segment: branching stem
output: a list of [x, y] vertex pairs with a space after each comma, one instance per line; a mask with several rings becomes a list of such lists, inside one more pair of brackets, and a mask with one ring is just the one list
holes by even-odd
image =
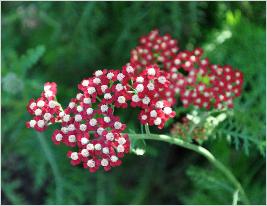
[[[149, 133], [145, 134], [128, 134], [131, 139], [146, 139], [160, 141], [167, 142], [194, 151], [203, 156], [207, 159], [218, 169], [222, 172], [241, 194], [241, 198], [245, 204], [249, 204], [249, 201], [243, 188], [241, 185], [229, 169], [225, 166], [211, 154], [208, 150], [203, 147], [193, 144], [184, 141], [180, 139], [171, 137], [166, 135], [148, 134]], [[146, 126], [145, 124], [145, 129], [147, 129]]]

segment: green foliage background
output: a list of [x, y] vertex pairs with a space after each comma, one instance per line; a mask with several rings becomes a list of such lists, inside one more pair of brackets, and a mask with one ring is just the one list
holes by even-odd
[[[207, 55], [214, 63], [228, 64], [240, 69], [244, 74], [245, 80], [243, 96], [235, 101], [234, 115], [222, 124], [214, 133], [214, 138], [203, 145], [230, 168], [242, 184], [252, 204], [265, 204], [266, 181], [265, 158], [265, 109], [266, 57], [265, 26], [265, 2], [75, 2], [5, 2], [1, 4], [2, 18], [2, 54], [1, 58], [2, 92], [1, 110], [2, 114], [1, 144], [2, 154], [1, 160], [2, 178], [2, 204], [232, 204], [233, 186], [205, 160], [192, 152], [163, 143], [146, 141], [146, 151], [145, 156], [127, 155], [121, 166], [107, 173], [99, 172], [92, 174], [81, 168], [71, 166], [66, 156], [67, 147], [53, 145], [50, 139], [54, 126], [44, 133], [38, 133], [25, 128], [25, 122], [31, 118], [26, 111], [26, 104], [31, 97], [36, 97], [41, 93], [43, 82], [54, 81], [58, 83], [58, 99], [65, 106], [77, 91], [76, 86], [83, 78], [91, 75], [95, 70], [105, 68], [119, 68], [129, 60], [130, 50], [137, 45], [139, 37], [158, 27], [162, 33], [167, 32], [179, 40], [180, 49], [191, 49], [195, 47], [204, 47]], [[135, 116], [135, 110], [130, 109], [120, 114], [130, 129], [139, 132], [139, 126]], [[161, 131], [153, 130], [158, 133], [168, 133], [170, 126]]]

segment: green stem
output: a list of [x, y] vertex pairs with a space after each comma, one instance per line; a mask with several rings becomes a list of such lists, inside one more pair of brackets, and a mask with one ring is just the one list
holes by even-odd
[[[229, 169], [225, 166], [211, 154], [208, 150], [203, 147], [193, 144], [189, 143], [177, 138], [173, 138], [169, 136], [165, 135], [150, 134], [144, 135], [146, 134], [128, 134], [130, 138], [135, 139], [148, 139], [153, 140], [166, 142], [180, 146], [188, 149], [194, 151], [203, 156], [207, 159], [218, 169], [223, 173], [236, 188], [238, 190], [239, 190], [245, 204], [249, 204], [249, 201], [242, 186], [241, 185]], [[145, 127], [146, 129], [146, 124]]]
[[147, 135], [148, 135], [152, 134], [150, 132], [149, 125], [147, 124], [145, 124], [145, 131]]
[[51, 167], [53, 175], [54, 175], [56, 188], [55, 187], [56, 193], [56, 200], [57, 204], [62, 204], [63, 202], [63, 183], [60, 172], [55, 159], [54, 155], [51, 150], [49, 146], [46, 141], [46, 139], [42, 133], [37, 132], [37, 137], [43, 149], [45, 155]]

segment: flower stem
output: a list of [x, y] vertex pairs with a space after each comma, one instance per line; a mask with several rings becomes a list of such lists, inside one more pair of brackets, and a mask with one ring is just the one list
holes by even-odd
[[215, 167], [221, 171], [236, 188], [238, 190], [239, 190], [242, 197], [242, 199], [245, 204], [249, 204], [249, 201], [242, 186], [241, 185], [229, 169], [225, 166], [211, 154], [208, 150], [203, 147], [193, 144], [189, 143], [177, 138], [173, 138], [169, 136], [165, 135], [149, 134], [128, 134], [131, 139], [148, 139], [153, 140], [166, 142], [177, 145], [178, 146], [186, 148], [190, 150], [194, 151], [203, 156], [211, 162]]

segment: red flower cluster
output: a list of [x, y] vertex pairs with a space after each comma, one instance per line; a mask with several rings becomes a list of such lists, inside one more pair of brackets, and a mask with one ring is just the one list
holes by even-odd
[[41, 97], [36, 100], [32, 99], [29, 102], [27, 108], [28, 112], [32, 115], [34, 115], [33, 119], [26, 123], [27, 128], [33, 128], [38, 131], [44, 131], [47, 127], [48, 124], [51, 124], [58, 120], [58, 116], [60, 112], [61, 108], [60, 104], [56, 101], [55, 97], [57, 92], [57, 86], [55, 82], [49, 83], [49, 82], [44, 85], [44, 92], [42, 92]]
[[169, 87], [170, 83], [167, 79], [166, 72], [160, 70], [157, 65], [153, 65], [147, 67], [138, 75], [133, 79], [133, 83], [134, 95], [132, 95], [131, 106], [136, 107], [140, 107], [142, 109], [139, 115], [140, 122], [143, 124], [155, 125], [161, 129], [169, 118], [173, 118], [175, 116], [175, 112], [171, 108], [172, 104], [167, 101], [171, 95], [171, 94], [167, 92]]
[[42, 106], [37, 100], [37, 104], [31, 100], [28, 107], [30, 113], [44, 115], [45, 120], [48, 112], [51, 112], [50, 122], [43, 120], [42, 130], [38, 127], [34, 127], [36, 124], [40, 126], [38, 121], [33, 125], [32, 120], [26, 124], [29, 127], [33, 127], [39, 131], [43, 131], [46, 127], [48, 123], [53, 123], [56, 121], [61, 123], [61, 129], [54, 132], [52, 136], [52, 141], [56, 144], [62, 143], [70, 147], [78, 147], [78, 151], [69, 151], [68, 156], [71, 160], [71, 164], [76, 165], [83, 163], [84, 168], [89, 168], [90, 172], [95, 172], [101, 165], [106, 170], [121, 164], [120, 158], [124, 156], [124, 154], [129, 152], [130, 144], [129, 139], [127, 134], [122, 134], [127, 125], [121, 123], [119, 117], [114, 116], [114, 107], [119, 108], [127, 108], [129, 102], [131, 107], [139, 107], [141, 110], [139, 117], [143, 124], [155, 125], [162, 128], [167, 120], [175, 115], [166, 99], [166, 90], [169, 85], [165, 72], [160, 70], [156, 65], [148, 67], [138, 75], [136, 75], [136, 69], [130, 65], [127, 65], [122, 67], [122, 71], [116, 70], [100, 70], [96, 71], [93, 77], [84, 79], [78, 86], [81, 92], [77, 94], [76, 98], [71, 99], [71, 101], [64, 111], [59, 107], [55, 107], [51, 110], [52, 101], [55, 102], [56, 88], [55, 83], [45, 83], [45, 91], [42, 95]]
[[233, 108], [233, 98], [239, 96], [241, 92], [243, 80], [243, 76], [241, 72], [237, 70], [233, 70], [231, 66], [222, 66], [211, 64], [209, 63], [208, 59], [203, 59], [201, 58], [203, 51], [200, 49], [196, 49], [192, 52], [188, 51], [180, 52], [175, 58], [173, 63], [170, 69], [170, 77], [172, 82], [175, 82], [175, 91], [180, 94], [180, 98], [185, 108], [191, 104], [197, 107], [202, 108], [210, 109], [211, 107], [220, 109], [224, 107]]
[[208, 109], [212, 107], [219, 108], [224, 106], [233, 107], [233, 98], [240, 95], [243, 81], [242, 73], [234, 70], [229, 66], [211, 65], [207, 59], [201, 59], [203, 51], [198, 48], [192, 51], [186, 51], [178, 52], [177, 42], [168, 35], [160, 36], [158, 30], [153, 30], [147, 36], [141, 37], [139, 46], [131, 52], [131, 58], [130, 63], [122, 67], [122, 70], [97, 70], [92, 77], [85, 79], [77, 86], [81, 93], [71, 100], [68, 106], [63, 110], [56, 99], [57, 88], [55, 83], [46, 83], [41, 97], [36, 100], [32, 99], [27, 106], [28, 112], [35, 117], [26, 123], [27, 127], [42, 131], [49, 125], [57, 122], [61, 124], [61, 128], [53, 133], [52, 140], [56, 145], [62, 143], [70, 147], [76, 147], [78, 151], [69, 151], [67, 155], [71, 160], [71, 165], [83, 164], [84, 168], [88, 168], [90, 172], [95, 172], [101, 165], [106, 171], [121, 164], [120, 158], [129, 152], [130, 146], [128, 135], [122, 133], [126, 127], [114, 113], [114, 108], [127, 108], [128, 106], [140, 108], [139, 119], [142, 124], [156, 125], [161, 130], [167, 120], [174, 117], [175, 113], [171, 108], [176, 101], [176, 95], [180, 94], [180, 99], [185, 107], [191, 104]]
[[94, 77], [85, 79], [77, 86], [83, 93], [78, 93], [76, 97], [72, 99], [67, 108], [62, 112], [60, 114], [62, 121], [60, 130], [56, 130], [53, 135], [52, 139], [56, 145], [61, 142], [71, 147], [77, 146], [79, 151], [69, 151], [68, 156], [71, 160], [72, 165], [83, 163], [84, 168], [89, 168], [89, 171], [94, 172], [101, 166], [107, 171], [111, 168], [121, 164], [120, 158], [124, 156], [124, 154], [129, 152], [130, 144], [128, 135], [122, 133], [126, 126], [120, 122], [119, 118], [113, 115], [112, 103], [117, 107], [125, 107], [125, 101], [120, 100], [128, 95], [124, 86], [118, 93], [116, 92], [117, 81], [122, 82], [121, 73], [118, 71], [102, 71], [100, 70], [95, 72]]
[[153, 30], [146, 36], [144, 36], [140, 38], [140, 45], [131, 51], [131, 61], [130, 59], [131, 64], [135, 65], [139, 71], [143, 69], [146, 66], [154, 64], [163, 65], [164, 68], [168, 68], [171, 64], [174, 57], [178, 51], [179, 47], [178, 49], [177, 41], [171, 38], [172, 37], [168, 34], [163, 35], [165, 36], [160, 36], [158, 30]]
[[233, 98], [239, 96], [241, 92], [243, 80], [242, 74], [239, 70], [234, 70], [229, 66], [222, 66], [210, 64], [208, 59], [202, 59], [203, 50], [199, 48], [192, 51], [178, 51], [177, 42], [168, 35], [160, 36], [158, 30], [153, 30], [146, 36], [140, 37], [140, 45], [135, 48], [131, 53], [131, 57], [130, 61], [132, 65], [137, 65], [137, 68], [142, 69], [152, 64], [158, 64], [161, 68], [167, 72], [167, 78], [171, 83], [166, 92], [170, 94], [169, 101], [171, 104], [175, 103], [175, 95], [180, 95], [180, 99], [185, 107], [192, 105], [203, 108], [209, 109], [212, 107], [217, 108], [221, 108], [225, 106], [230, 108], [233, 107]]

